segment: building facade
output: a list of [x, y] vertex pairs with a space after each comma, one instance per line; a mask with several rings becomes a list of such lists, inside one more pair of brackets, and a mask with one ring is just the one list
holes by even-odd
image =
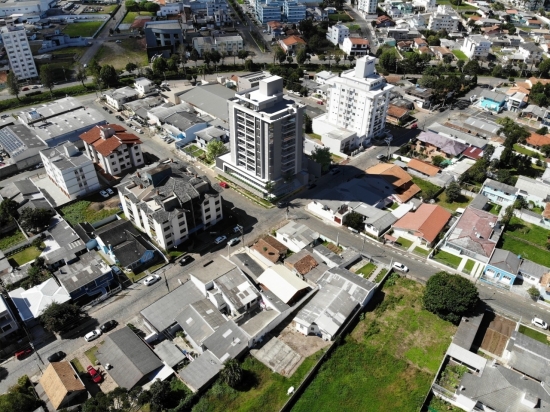
[[377, 13], [377, 1], [375, 0], [359, 0], [358, 3], [358, 9], [364, 13], [364, 14], [371, 15], [376, 15]]
[[4, 297], [0, 295], [0, 342], [10, 337], [8, 336], [19, 329], [19, 328], [15, 317], [11, 310], [6, 302]]
[[362, 38], [349, 37], [344, 39], [342, 46], [342, 49], [346, 55], [357, 56], [363, 56], [368, 54], [369, 48], [369, 41]]
[[9, 59], [10, 67], [18, 80], [24, 80], [38, 77], [37, 69], [35, 64], [27, 37], [26, 31], [23, 24], [12, 26], [5, 26], [0, 29], [0, 34]]
[[283, 4], [283, 8], [284, 20], [289, 23], [298, 23], [306, 18], [306, 5], [295, 0], [286, 0]]
[[474, 35], [466, 38], [461, 48], [461, 51], [466, 54], [467, 57], [471, 59], [474, 58], [486, 58], [491, 50], [491, 41], [486, 39], [480, 35]]
[[435, 31], [445, 30], [449, 33], [458, 31], [459, 27], [460, 20], [452, 8], [444, 5], [439, 5], [434, 13], [430, 17], [428, 25], [428, 29]]
[[349, 28], [341, 23], [340, 22], [328, 28], [326, 37], [331, 43], [335, 45], [342, 44], [345, 38], [349, 37]]

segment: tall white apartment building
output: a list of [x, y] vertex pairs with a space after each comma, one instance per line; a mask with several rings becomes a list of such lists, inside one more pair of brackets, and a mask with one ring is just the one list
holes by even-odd
[[461, 46], [461, 50], [469, 59], [476, 58], [487, 58], [491, 48], [492, 42], [484, 37], [480, 35], [473, 35], [465, 38], [463, 45]]
[[358, 9], [364, 13], [365, 14], [371, 14], [369, 15], [377, 14], [377, 1], [375, 0], [359, 0], [358, 3]]
[[[291, 184], [306, 184], [302, 180], [303, 126], [304, 106], [283, 95], [283, 79], [278, 76], [272, 76], [258, 81], [260, 86], [237, 93], [228, 103], [229, 110], [230, 140], [231, 152], [217, 159], [217, 167], [223, 172], [235, 176], [235, 180], [244, 182], [249, 186], [264, 194], [269, 192], [265, 187], [268, 182], [273, 183], [274, 187], [273, 193], [278, 194], [291, 189]], [[294, 175], [298, 179], [289, 179]]]
[[100, 189], [100, 185], [94, 165], [92, 161], [76, 148], [73, 143], [68, 142], [63, 145], [41, 151], [40, 153], [41, 159], [47, 174], [51, 181], [55, 183], [65, 195], [71, 199], [75, 199], [79, 196], [82, 196]]
[[337, 45], [342, 44], [345, 38], [348, 38], [350, 32], [348, 27], [344, 25], [340, 22], [328, 28], [326, 37], [332, 44]]
[[429, 12], [435, 10], [437, 6], [436, 1], [437, 0], [413, 0], [413, 6], [420, 7], [424, 9], [424, 11]]
[[12, 70], [18, 80], [23, 80], [38, 77], [38, 73], [27, 38], [26, 31], [23, 24], [5, 26], [0, 28], [0, 32], [4, 46], [7, 52], [11, 70]]
[[334, 128], [344, 129], [355, 132], [361, 140], [368, 140], [372, 137], [380, 135], [385, 129], [386, 118], [392, 85], [387, 84], [384, 78], [375, 72], [375, 57], [365, 56], [357, 59], [355, 68], [342, 72], [340, 77], [334, 77], [328, 81], [330, 88], [328, 92], [327, 109], [326, 113], [313, 119], [313, 126], [314, 132], [322, 135]]
[[211, 185], [207, 178], [203, 176], [198, 176], [194, 170], [189, 170], [179, 162], [170, 162], [157, 164], [140, 170], [132, 174], [128, 180], [118, 185], [119, 197], [126, 217], [134, 224], [143, 230], [163, 249], [168, 250], [187, 240], [190, 234], [208, 228], [223, 219], [223, 215], [220, 192], [221, 187]]
[[449, 6], [443, 5], [439, 5], [434, 13], [430, 17], [428, 25], [428, 29], [435, 31], [445, 30], [449, 33], [458, 31], [459, 25], [460, 20], [453, 9]]

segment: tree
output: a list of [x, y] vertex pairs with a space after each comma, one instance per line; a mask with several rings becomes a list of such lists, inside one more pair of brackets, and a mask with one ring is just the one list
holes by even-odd
[[53, 98], [52, 91], [52, 90], [54, 86], [54, 73], [53, 68], [49, 65], [47, 64], [40, 67], [40, 76], [41, 82], [43, 86], [49, 89], [50, 93]]
[[77, 80], [81, 82], [83, 86], [85, 85], [84, 83], [87, 79], [87, 74], [86, 70], [83, 65], [79, 65], [76, 70], [76, 74], [75, 76]]
[[238, 361], [234, 359], [231, 359], [225, 363], [224, 367], [220, 373], [221, 380], [234, 389], [242, 380], [243, 376], [243, 372], [241, 366]]
[[453, 181], [446, 187], [445, 192], [447, 199], [448, 202], [451, 203], [460, 199], [461, 195], [461, 190], [460, 185], [456, 182]]
[[540, 150], [543, 152], [546, 157], [550, 157], [550, 144], [542, 145]]
[[101, 68], [99, 76], [102, 83], [109, 87], [115, 86], [118, 82], [118, 76], [116, 72], [116, 71], [112, 65], [105, 65]]
[[13, 71], [10, 71], [10, 72], [7, 77], [7, 86], [10, 94], [16, 96], [17, 100], [21, 100], [19, 99], [20, 87], [18, 81]]
[[538, 69], [541, 77], [546, 78], [548, 78], [550, 75], [550, 59], [545, 59], [539, 64]]
[[320, 164], [322, 168], [322, 171], [328, 171], [332, 162], [332, 159], [329, 147], [317, 147], [311, 154], [311, 159], [315, 162]]
[[392, 49], [388, 49], [383, 51], [379, 58], [379, 63], [382, 68], [386, 71], [390, 72], [391, 71], [395, 72], [396, 71], [397, 63], [397, 57], [395, 53]]
[[135, 63], [131, 62], [129, 62], [126, 66], [125, 68], [127, 72], [132, 72], [138, 68], [138, 67]]
[[239, 59], [241, 59], [243, 62], [244, 65], [244, 60], [246, 60], [249, 55], [249, 52], [246, 50], [239, 50], [237, 55]]
[[443, 156], [437, 155], [432, 158], [432, 163], [436, 166], [440, 166], [445, 160], [445, 158]]
[[19, 217], [18, 222], [23, 229], [28, 232], [38, 231], [43, 228], [48, 226], [53, 213], [52, 211], [48, 209], [38, 208], [34, 209], [27, 207], [22, 210]]
[[364, 219], [363, 215], [360, 214], [356, 212], [350, 212], [352, 213], [348, 213], [345, 217], [345, 223], [347, 226], [352, 228], [358, 231], [363, 232], [365, 228]]
[[537, 130], [536, 133], [541, 135], [545, 135], [548, 134], [548, 128], [545, 126], [543, 126], [543, 127]]
[[246, 71], [255, 71], [253, 70], [254, 66], [254, 62], [250, 59], [246, 59], [245, 62], [244, 67]]
[[18, 379], [18, 383], [8, 389], [7, 393], [0, 395], [0, 411], [21, 412], [25, 412], [34, 410], [42, 406], [42, 401], [38, 400], [34, 394], [30, 380], [27, 375], [25, 375]]
[[170, 399], [170, 381], [166, 380], [161, 382], [158, 378], [151, 386], [148, 392], [150, 393], [150, 400], [151, 410], [154, 412], [166, 410], [166, 406]]
[[479, 63], [475, 60], [469, 60], [464, 66], [462, 71], [464, 74], [473, 75], [479, 74], [481, 70]]
[[42, 244], [43, 242], [39, 235], [32, 241], [31, 245], [36, 248], [40, 250], [42, 248]]
[[166, 59], [162, 57], [159, 57], [154, 60], [153, 65], [153, 71], [157, 76], [162, 74], [168, 69], [168, 65]]
[[60, 304], [55, 302], [46, 307], [40, 318], [42, 323], [47, 330], [51, 332], [60, 332], [76, 324], [81, 321], [84, 315], [81, 309], [76, 305], [68, 303], [64, 303]]
[[155, 13], [160, 10], [160, 6], [158, 3], [152, 2], [147, 2], [146, 7], [145, 5], [145, 10], [151, 13]]
[[125, 2], [125, 6], [128, 11], [137, 11], [139, 10], [139, 6], [136, 2], [135, 0], [126, 0]]
[[540, 297], [540, 293], [539, 289], [533, 286], [527, 290], [527, 292], [534, 301], [538, 301], [539, 297]]
[[299, 65], [303, 65], [307, 59], [307, 54], [305, 50], [306, 49], [300, 49], [296, 55], [296, 60]]
[[191, 51], [189, 59], [195, 62], [195, 67], [197, 67], [197, 62], [200, 58], [200, 56], [197, 50], [193, 48], [193, 50]]
[[280, 48], [279, 48], [275, 51], [274, 58], [280, 63], [278, 64], [282, 64], [286, 59], [286, 53]]
[[428, 279], [423, 297], [423, 307], [427, 310], [437, 315], [441, 318], [452, 323], [458, 324], [463, 316], [472, 314], [479, 300], [479, 296], [478, 291], [474, 284], [467, 279], [459, 275], [450, 274], [442, 271], [437, 273]]
[[217, 71], [217, 67], [221, 59], [221, 55], [220, 52], [216, 50], [212, 50], [210, 53], [210, 59], [215, 66]]
[[310, 116], [306, 113], [305, 115], [304, 113], [304, 119], [305, 133], [311, 133], [313, 132], [312, 127], [312, 120]]
[[212, 140], [207, 144], [206, 149], [206, 158], [208, 162], [213, 162], [218, 157], [222, 155], [227, 152], [227, 148], [225, 146], [223, 142], [216, 140]]
[[514, 207], [513, 205], [509, 205], [505, 210], [505, 211], [501, 218], [501, 222], [505, 225], [509, 224], [510, 221], [514, 214]]
[[0, 204], [0, 217], [5, 218], [3, 217], [8, 218], [8, 217], [17, 219], [19, 217], [18, 208], [19, 207], [18, 203], [8, 198], [4, 198]]
[[293, 57], [290, 55], [289, 54], [286, 58], [286, 61], [289, 63], [287, 64], [292, 64], [293, 62]]

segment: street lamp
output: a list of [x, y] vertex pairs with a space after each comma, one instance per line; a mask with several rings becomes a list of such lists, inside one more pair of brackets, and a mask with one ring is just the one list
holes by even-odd
[[387, 143], [388, 146], [386, 147], [388, 148], [387, 153], [387, 158], [389, 161], [390, 153], [390, 147], [391, 139], [387, 138], [383, 140]]

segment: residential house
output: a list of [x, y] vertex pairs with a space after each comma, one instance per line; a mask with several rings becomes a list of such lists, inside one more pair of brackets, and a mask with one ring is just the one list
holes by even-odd
[[186, 111], [179, 111], [163, 117], [162, 130], [163, 128], [167, 135], [177, 140], [177, 145], [184, 145], [193, 142], [196, 138], [196, 133], [207, 128], [208, 127], [208, 123], [194, 113], [190, 113]]
[[293, 254], [285, 259], [284, 264], [287, 268], [293, 271], [300, 276], [305, 280], [305, 276], [319, 265], [320, 261], [313, 256], [312, 252], [306, 249], [303, 249], [298, 252]]
[[488, 178], [485, 181], [479, 193], [483, 194], [493, 202], [505, 207], [514, 203], [518, 195], [519, 189], [515, 187], [493, 180]]
[[310, 288], [308, 284], [301, 279], [301, 277], [292, 272], [286, 267], [282, 265], [274, 265], [274, 266], [267, 268], [262, 275], [258, 278], [258, 282], [262, 288], [270, 291], [283, 302], [291, 306], [296, 302], [306, 295]]
[[135, 100], [139, 97], [139, 93], [136, 89], [126, 86], [118, 89], [114, 89], [103, 92], [103, 96], [107, 104], [117, 110], [122, 110], [124, 104], [131, 101]]
[[259, 239], [250, 249], [251, 254], [266, 266], [271, 266], [284, 258], [288, 252], [288, 248], [276, 239], [268, 235], [264, 237]]
[[[525, 145], [532, 148], [539, 150], [540, 150], [542, 146], [546, 145], [550, 145], [550, 136], [537, 134], [537, 133], [532, 132], [530, 136], [526, 139]], [[541, 115], [545, 117], [545, 119], [547, 115], [548, 117], [546, 109], [542, 109], [543, 112], [544, 110], [544, 115], [541, 111]]]
[[527, 105], [528, 99], [528, 94], [516, 91], [510, 89], [507, 93], [506, 109], [513, 112], [517, 112], [521, 110], [525, 106]]
[[330, 152], [338, 156], [345, 157], [351, 154], [352, 151], [358, 148], [361, 142], [357, 135], [357, 132], [342, 128], [335, 128], [321, 134], [321, 142], [323, 146], [329, 148]]
[[156, 90], [152, 81], [148, 79], [143, 77], [140, 77], [135, 80], [134, 85], [134, 86], [138, 93], [138, 96], [141, 98], [145, 97], [148, 94]]
[[465, 39], [463, 44], [460, 49], [467, 57], [471, 59], [476, 58], [482, 59], [487, 58], [490, 52], [492, 43], [491, 41], [480, 35], [471, 35]]
[[393, 187], [394, 193], [392, 197], [400, 203], [405, 203], [422, 190], [412, 181], [412, 177], [401, 168], [390, 163], [380, 163], [366, 170], [366, 175], [375, 175], [382, 178], [386, 183]]
[[307, 44], [302, 38], [295, 35], [293, 35], [279, 41], [279, 46], [287, 53], [296, 53], [300, 50], [305, 49]]
[[468, 148], [468, 145], [454, 139], [443, 136], [443, 135], [431, 132], [422, 132], [417, 137], [420, 146], [425, 148], [424, 154], [430, 156], [439, 155], [446, 158], [454, 158], [458, 156]]
[[138, 167], [144, 164], [144, 159], [141, 147], [142, 142], [136, 135], [127, 132], [125, 128], [116, 124], [110, 124], [103, 126], [97, 126], [86, 132], [80, 135], [80, 139], [84, 141], [86, 156], [103, 169], [106, 174], [113, 175], [118, 175], [127, 169], [134, 167]]
[[334, 45], [343, 44], [345, 38], [349, 37], [349, 28], [340, 22], [336, 23], [338, 24], [333, 25], [328, 28], [326, 38]]
[[440, 168], [430, 163], [425, 162], [421, 160], [415, 159], [411, 159], [407, 164], [407, 172], [413, 172], [420, 175], [422, 177], [432, 177], [437, 175], [441, 170]]
[[524, 58], [524, 62], [527, 64], [537, 64], [542, 60], [543, 54], [543, 50], [538, 46], [534, 43], [530, 42], [521, 42], [518, 48], [519, 52]]
[[521, 262], [521, 258], [512, 252], [496, 248], [485, 268], [484, 275], [486, 278], [509, 285], [513, 285], [520, 267]]
[[120, 201], [125, 214], [134, 224], [143, 230], [165, 250], [171, 249], [189, 238], [190, 234], [203, 230], [219, 222], [223, 217], [220, 192], [219, 186], [210, 184], [206, 177], [197, 175], [193, 169], [184, 166], [177, 162], [171, 162], [153, 165], [134, 173], [128, 180], [118, 185]]
[[225, 131], [213, 126], [208, 127], [194, 133], [197, 147], [198, 147], [204, 150], [206, 149], [208, 144], [212, 141], [216, 141], [223, 142], [227, 139], [227, 135]]
[[[178, 20], [169, 19], [165, 20], [147, 21], [143, 27], [147, 48], [148, 61], [155, 55], [162, 55], [162, 57], [168, 58], [174, 53], [178, 53], [178, 46], [184, 42], [182, 23]], [[176, 4], [176, 7], [181, 7], [180, 4]]]
[[356, 213], [360, 214], [363, 218], [364, 228], [365, 232], [375, 237], [379, 237], [390, 229], [392, 224], [397, 220], [397, 216], [393, 213], [365, 204], [362, 204], [352, 210]]
[[498, 217], [486, 211], [471, 207], [467, 207], [445, 239], [440, 249], [455, 255], [464, 256], [473, 259], [481, 263], [487, 263], [496, 247], [501, 234], [502, 229], [498, 223]]
[[315, 74], [315, 80], [319, 85], [323, 85], [327, 84], [328, 81], [333, 78], [338, 77], [338, 75], [329, 71], [322, 71]]
[[105, 336], [101, 348], [96, 354], [97, 359], [104, 365], [109, 364], [108, 374], [118, 386], [130, 390], [136, 386], [146, 384], [153, 378], [153, 374], [165, 366], [146, 343], [128, 327], [125, 326]]
[[422, 88], [417, 85], [404, 89], [404, 99], [411, 101], [417, 105], [421, 108], [427, 108], [431, 107], [432, 101], [434, 94], [432, 89], [426, 88]]
[[271, 21], [267, 23], [267, 27], [268, 33], [274, 36], [279, 36], [283, 32], [283, 28], [284, 28], [282, 23], [278, 21]]
[[86, 399], [87, 391], [78, 373], [69, 361], [63, 361], [59, 362], [53, 362], [49, 363], [39, 381], [40, 386], [42, 387], [52, 406], [56, 410], [68, 407], [74, 407], [79, 403], [77, 398], [84, 394], [82, 401]]
[[193, 48], [198, 52], [200, 56], [215, 50], [221, 53], [230, 54], [236, 56], [244, 47], [244, 39], [239, 35], [235, 35], [231, 36], [202, 37], [194, 37], [192, 40]]
[[465, 157], [473, 160], [477, 160], [483, 156], [483, 149], [474, 146], [470, 146], [461, 154]]
[[387, 15], [384, 15], [380, 16], [375, 20], [376, 24], [376, 28], [390, 27], [395, 26], [395, 22], [389, 17]]
[[531, 284], [536, 285], [542, 284], [542, 278], [548, 273], [550, 273], [550, 269], [526, 259], [522, 259], [517, 276], [517, 278], [523, 279], [523, 281]]
[[443, 5], [438, 5], [436, 10], [430, 16], [427, 28], [430, 30], [437, 31], [445, 30], [448, 33], [458, 32], [460, 22], [460, 18], [456, 14], [453, 9], [449, 6]]
[[213, 280], [213, 287], [207, 291], [207, 295], [210, 300], [219, 310], [228, 314], [234, 322], [240, 321], [245, 314], [254, 311], [258, 306], [260, 297], [258, 292], [243, 273], [236, 267], [235, 267]]
[[428, 44], [426, 40], [422, 38], [414, 38], [414, 46], [416, 49], [420, 49], [422, 47], [428, 47]]
[[257, 278], [262, 274], [264, 270], [260, 264], [247, 253], [236, 253], [231, 255], [230, 261], [234, 264], [250, 279], [257, 285]]
[[17, 320], [9, 306], [7, 302], [5, 297], [0, 295], [0, 342], [4, 342], [8, 341], [19, 328]]
[[404, 125], [410, 116], [409, 114], [409, 110], [389, 103], [386, 118], [386, 122], [396, 125]]
[[414, 43], [413, 41], [408, 40], [406, 41], [401, 41], [397, 43], [397, 49], [402, 52], [408, 52], [412, 51]]
[[362, 56], [368, 54], [369, 50], [369, 41], [365, 39], [361, 38], [353, 37], [348, 37], [344, 39], [341, 47], [345, 54], [349, 56]]
[[445, 227], [451, 218], [452, 215], [446, 210], [440, 206], [423, 203], [416, 211], [410, 211], [393, 224], [393, 237], [401, 237], [416, 242], [429, 247], [432, 247], [439, 234]]
[[438, 46], [432, 46], [431, 49], [435, 56], [438, 60], [453, 60], [454, 56], [452, 52], [448, 49], [444, 47]]
[[523, 176], [519, 176], [515, 184], [515, 188], [519, 189], [517, 195], [523, 197], [527, 202], [531, 202], [540, 207], [544, 207], [550, 200], [550, 185], [540, 181], [527, 177]]
[[301, 224], [294, 221], [291, 221], [276, 231], [276, 239], [289, 248], [292, 252], [296, 253], [308, 246], [314, 246], [319, 238], [319, 233], [314, 231], [304, 224]]
[[482, 108], [500, 113], [503, 109], [506, 103], [507, 96], [503, 93], [497, 92], [485, 89], [480, 93], [480, 99], [479, 104]]
[[433, 56], [431, 57], [435, 56], [434, 52], [428, 47], [420, 47], [418, 50], [419, 54], [424, 55]]

